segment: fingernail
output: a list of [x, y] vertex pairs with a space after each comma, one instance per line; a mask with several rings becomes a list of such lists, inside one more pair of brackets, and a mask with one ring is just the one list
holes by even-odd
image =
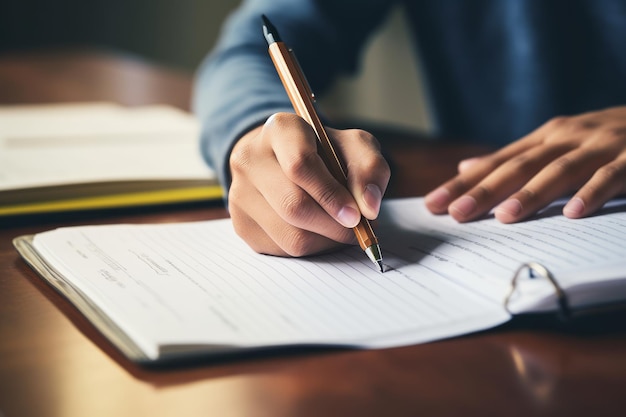
[[585, 208], [584, 201], [580, 198], [574, 197], [567, 203], [563, 209], [563, 213], [568, 217], [573, 218], [577, 218], [582, 216], [584, 212]]
[[360, 220], [360, 214], [357, 210], [352, 207], [348, 206], [344, 206], [337, 215], [337, 220], [345, 227], [351, 228], [356, 226]]
[[502, 213], [512, 217], [518, 217], [521, 213], [523, 209], [521, 202], [517, 199], [510, 199], [505, 201], [498, 206], [495, 211], [496, 212]]
[[440, 208], [445, 208], [449, 203], [450, 198], [450, 194], [448, 190], [444, 187], [440, 187], [425, 196], [425, 200], [426, 204]]
[[471, 215], [475, 210], [477, 206], [477, 202], [473, 197], [469, 196], [463, 196], [454, 202], [450, 207], [450, 211], [453, 211], [457, 213], [462, 217], [467, 217]]
[[365, 188], [363, 196], [364, 201], [374, 211], [378, 212], [381, 204], [382, 198], [382, 193], [380, 189], [377, 185], [373, 184], [368, 184]]
[[478, 162], [480, 158], [476, 157], [472, 158], [471, 158], [460, 161], [460, 162], [458, 166], [458, 171], [461, 172], [465, 171], [477, 162]]

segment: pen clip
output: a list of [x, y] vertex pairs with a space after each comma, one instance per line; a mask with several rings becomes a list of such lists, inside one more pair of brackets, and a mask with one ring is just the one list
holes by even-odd
[[300, 64], [292, 48], [288, 48], [288, 51], [295, 64], [297, 67], [297, 73], [301, 81], [304, 86], [306, 95], [314, 102], [316, 102], [316, 98], [310, 86], [306, 77], [305, 76]]

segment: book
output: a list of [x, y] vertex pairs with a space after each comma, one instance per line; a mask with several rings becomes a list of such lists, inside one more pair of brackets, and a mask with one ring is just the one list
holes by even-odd
[[[611, 201], [598, 215], [574, 221], [561, 216], [562, 202], [557, 202], [526, 222], [504, 226], [492, 217], [461, 225], [446, 215], [429, 214], [421, 197], [385, 201], [376, 230], [384, 253], [385, 273], [378, 272], [357, 246], [336, 252], [303, 258], [285, 258], [256, 254], [235, 233], [230, 219], [178, 223], [99, 225], [61, 228], [14, 239], [15, 248], [32, 268], [81, 312], [129, 359], [146, 364], [206, 356], [294, 346], [323, 346], [357, 348], [385, 348], [428, 342], [488, 329], [504, 323], [517, 314], [557, 311], [562, 301], [554, 284], [567, 295], [568, 308], [575, 312], [602, 306], [621, 306], [626, 297], [626, 199]], [[532, 261], [549, 271], [551, 279], [542, 276], [537, 268], [520, 268]], [[510, 286], [514, 274], [518, 279], [513, 293]]]
[[0, 216], [177, 203], [221, 199], [222, 193], [216, 175], [202, 160], [199, 149], [199, 123], [191, 114], [166, 105], [124, 107], [114, 103], [82, 103], [0, 106]]

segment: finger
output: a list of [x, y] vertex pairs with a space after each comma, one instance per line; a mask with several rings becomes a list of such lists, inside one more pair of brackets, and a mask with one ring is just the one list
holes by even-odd
[[[230, 160], [230, 167], [233, 180], [229, 194], [229, 201], [244, 205], [246, 212], [251, 214], [254, 219], [261, 209], [257, 207], [256, 198], [263, 198], [268, 202], [271, 209], [280, 214], [284, 221], [294, 226], [320, 234], [326, 234], [329, 238], [344, 241], [346, 232], [311, 198], [306, 198], [306, 193], [287, 178], [276, 160], [271, 143], [271, 135], [281, 135], [276, 129], [281, 123], [275, 123], [269, 127], [264, 125], [255, 131], [254, 135], [238, 142], [231, 153]], [[257, 189], [261, 196], [257, 197]]]
[[[351, 230], [339, 227], [343, 232], [340, 237], [342, 243], [309, 231], [295, 227], [285, 222], [261, 199], [255, 199], [256, 205], [255, 220], [251, 217], [245, 209], [246, 205], [241, 206], [236, 203], [230, 203], [229, 208], [236, 231], [256, 252], [280, 256], [291, 256], [296, 257], [314, 254], [340, 246], [343, 242], [348, 243], [354, 242], [354, 235]], [[236, 197], [234, 201], [240, 201]], [[335, 227], [339, 226], [335, 223]]]
[[540, 131], [536, 131], [531, 134], [488, 155], [483, 156], [472, 162], [469, 166], [465, 166], [461, 173], [456, 176], [425, 196], [425, 204], [430, 211], [436, 214], [440, 214], [447, 213], [450, 205], [453, 201], [474, 187], [503, 164], [530, 150], [540, 145], [541, 141]]
[[378, 215], [383, 196], [387, 188], [391, 173], [389, 166], [380, 151], [380, 145], [374, 136], [367, 132], [360, 129], [340, 130], [329, 129], [337, 149], [342, 158], [346, 162], [348, 187], [359, 207], [360, 212], [367, 218], [371, 220], [375, 219]]
[[497, 207], [495, 211], [496, 218], [504, 223], [512, 223], [523, 219], [533, 214], [551, 202], [581, 185], [590, 178], [598, 167], [604, 165], [612, 157], [603, 151], [593, 152], [580, 148], [559, 157], [550, 163], [518, 191]]
[[478, 162], [479, 162], [481, 158], [479, 157], [474, 157], [472, 158], [465, 159], [461, 161], [460, 161], [457, 168], [459, 173], [463, 173], [466, 172], [473, 166]]
[[[303, 229], [339, 242], [351, 243], [355, 237], [353, 232], [339, 224], [332, 218], [305, 192], [286, 178], [277, 164], [272, 163], [270, 159], [264, 159], [250, 169], [250, 178], [247, 182], [239, 181], [233, 183], [229, 192], [229, 203], [241, 206], [243, 211], [252, 215], [259, 224], [271, 234], [269, 223], [274, 224], [278, 227], [287, 227], [288, 225], [297, 229]], [[286, 224], [278, 226], [274, 216], [278, 217]], [[275, 178], [269, 185], [265, 178]]]
[[235, 231], [255, 252], [265, 254], [279, 256], [288, 256], [287, 252], [274, 242], [264, 230], [244, 211], [238, 205], [229, 203], [229, 211]]
[[573, 145], [563, 144], [554, 144], [556, 145], [534, 147], [525, 152], [514, 157], [499, 167], [466, 193], [451, 203], [448, 209], [450, 215], [460, 222], [470, 221], [487, 212], [507, 197], [518, 190], [549, 163], [570, 149]]
[[563, 209], [563, 214], [569, 218], [579, 218], [587, 216], [600, 209], [607, 201], [616, 196], [626, 192], [626, 158], [623, 157], [599, 168], [588, 182], [576, 193]]
[[272, 148], [285, 176], [291, 181], [307, 192], [328, 214], [345, 227], [351, 228], [356, 226], [360, 221], [361, 215], [357, 204], [347, 188], [331, 175], [317, 151], [317, 139], [311, 127], [302, 119], [292, 114], [278, 113], [267, 122], [269, 126], [274, 132], [268, 136], [272, 142]]

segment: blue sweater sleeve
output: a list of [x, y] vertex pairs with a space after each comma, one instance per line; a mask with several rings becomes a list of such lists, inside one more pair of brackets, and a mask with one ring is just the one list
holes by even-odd
[[266, 43], [261, 30], [261, 15], [266, 14], [278, 29], [283, 40], [295, 51], [311, 85], [316, 94], [322, 94], [330, 86], [337, 75], [343, 73], [353, 73], [356, 69], [359, 56], [367, 37], [377, 28], [386, 16], [394, 2], [387, 0], [350, 0], [346, 1], [328, 0], [247, 0], [225, 22], [216, 47], [207, 57], [199, 68], [194, 85], [193, 109], [202, 123], [201, 150], [206, 162], [217, 171], [223, 186], [228, 189], [230, 179], [227, 159], [236, 140], [249, 130], [261, 124], [274, 112], [294, 112], [269, 56]]

